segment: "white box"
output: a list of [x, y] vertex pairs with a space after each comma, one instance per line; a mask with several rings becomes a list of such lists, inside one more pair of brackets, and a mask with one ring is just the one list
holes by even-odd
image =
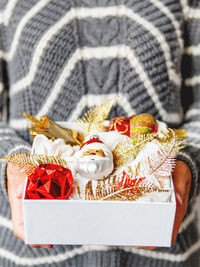
[[23, 211], [25, 231], [25, 242], [28, 244], [79, 244], [98, 245], [155, 246], [159, 246], [166, 247], [171, 246], [171, 239], [173, 227], [176, 208], [176, 202], [174, 192], [171, 198], [171, 202], [142, 202], [120, 201], [100, 201], [68, 200], [44, 200], [46, 199], [36, 200], [24, 199], [25, 193], [24, 189], [23, 204]]

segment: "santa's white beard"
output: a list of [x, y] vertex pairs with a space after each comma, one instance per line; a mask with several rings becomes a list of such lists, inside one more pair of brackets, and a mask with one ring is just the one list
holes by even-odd
[[80, 159], [77, 163], [76, 167], [77, 171], [81, 177], [88, 178], [93, 180], [97, 180], [108, 176], [113, 170], [113, 161], [109, 158], [103, 158], [98, 156], [94, 156], [90, 157], [91, 156], [85, 156], [85, 157]]

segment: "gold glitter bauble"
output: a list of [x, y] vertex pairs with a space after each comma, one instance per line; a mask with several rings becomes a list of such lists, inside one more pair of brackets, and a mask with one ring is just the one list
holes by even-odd
[[140, 114], [131, 118], [130, 123], [130, 136], [132, 137], [136, 137], [143, 134], [148, 134], [155, 133], [157, 130], [157, 124], [156, 120], [153, 116], [149, 114], [143, 113], [144, 114]]

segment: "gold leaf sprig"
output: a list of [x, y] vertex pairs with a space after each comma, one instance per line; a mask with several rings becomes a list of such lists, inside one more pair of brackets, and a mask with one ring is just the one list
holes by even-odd
[[[115, 176], [115, 180], [111, 183], [106, 183], [106, 181], [104, 178], [102, 181], [98, 181], [97, 188], [96, 187], [96, 192], [95, 194], [92, 185], [92, 181], [89, 181], [85, 187], [85, 200], [96, 200], [103, 201], [105, 200], [110, 201], [108, 200], [117, 201], [135, 201], [146, 194], [153, 192], [167, 192], [170, 190], [166, 190], [154, 185], [150, 183], [142, 182], [132, 186], [124, 186]], [[80, 188], [78, 188], [79, 195], [80, 197]]]
[[59, 157], [51, 156], [37, 154], [15, 153], [17, 154], [10, 155], [1, 159], [0, 160], [1, 161], [6, 161], [10, 163], [16, 167], [20, 170], [26, 175], [28, 176], [32, 173], [33, 173], [35, 169], [40, 165], [38, 164], [56, 164], [66, 168], [68, 168], [68, 164], [67, 163], [63, 158]]
[[134, 148], [132, 141], [128, 139], [128, 140], [123, 141], [118, 144], [115, 148], [113, 152], [113, 156], [115, 169], [121, 167], [119, 166], [123, 166], [126, 163], [132, 159], [133, 160], [137, 154], [138, 150], [139, 149]]
[[95, 108], [88, 110], [82, 118], [78, 119], [77, 122], [79, 126], [84, 132], [85, 135], [89, 135], [90, 133], [98, 131], [102, 131], [104, 127], [104, 124], [103, 124], [107, 118], [110, 112], [113, 105], [114, 105], [118, 98], [117, 97], [113, 99], [107, 101], [102, 104], [96, 106]]
[[26, 175], [29, 175], [34, 172], [34, 171], [37, 166], [37, 165], [31, 160], [29, 152], [28, 154], [24, 153], [16, 153], [18, 154], [13, 154], [0, 159], [0, 161], [5, 161], [11, 164], [16, 167], [20, 170]]
[[169, 127], [169, 134], [167, 139], [163, 142], [161, 142], [157, 141], [157, 143], [158, 149], [149, 154], [144, 155], [140, 162], [140, 165], [138, 169], [138, 175], [141, 176], [149, 176], [153, 175], [156, 178], [165, 178], [169, 177], [175, 165], [175, 158], [177, 150], [177, 142], [175, 132], [171, 129]]
[[149, 193], [156, 192], [167, 192], [170, 190], [165, 190], [158, 187], [154, 185], [147, 185], [142, 186], [138, 185], [133, 187], [128, 188], [124, 188], [117, 191], [113, 193], [109, 194], [101, 199], [99, 199], [100, 201], [107, 200], [113, 200], [130, 201], [135, 201], [139, 198]]
[[126, 139], [126, 140], [119, 143], [115, 148], [113, 152], [114, 161], [115, 165], [115, 168], [122, 166], [132, 160], [136, 157], [138, 153], [146, 143], [152, 141], [157, 135], [157, 133], [153, 133], [155, 134], [143, 134], [138, 136], [137, 138], [135, 137], [132, 139]]
[[62, 157], [56, 156], [51, 156], [40, 154], [32, 154], [31, 156], [30, 154], [31, 161], [36, 163], [37, 165], [42, 164], [52, 164], [59, 165], [66, 168], [69, 168], [67, 163]]

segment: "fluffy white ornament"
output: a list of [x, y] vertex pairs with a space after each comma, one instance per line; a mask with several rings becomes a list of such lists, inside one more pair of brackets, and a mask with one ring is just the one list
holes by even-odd
[[49, 140], [47, 137], [41, 134], [40, 134], [35, 137], [33, 142], [31, 154], [41, 154], [49, 156], [60, 157], [61, 157], [64, 159], [65, 159], [72, 156], [74, 153], [75, 152], [73, 147], [69, 145], [66, 145], [63, 139], [59, 138], [54, 141]]
[[165, 134], [167, 135], [169, 132], [169, 130], [166, 123], [162, 122], [158, 120], [157, 119], [158, 128], [157, 132], [158, 134], [158, 138], [159, 138], [163, 139], [161, 138], [166, 138]]

